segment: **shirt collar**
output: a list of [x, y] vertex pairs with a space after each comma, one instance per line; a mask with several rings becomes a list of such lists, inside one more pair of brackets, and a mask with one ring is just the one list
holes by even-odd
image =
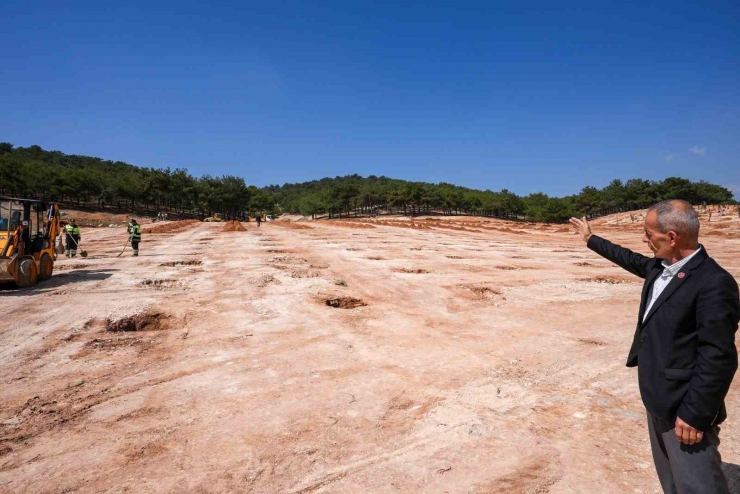
[[672, 276], [676, 275], [683, 267], [685, 265], [702, 249], [700, 245], [699, 248], [688, 256], [673, 264], [669, 264], [666, 260], [661, 261], [664, 268], [664, 274], [668, 274]]

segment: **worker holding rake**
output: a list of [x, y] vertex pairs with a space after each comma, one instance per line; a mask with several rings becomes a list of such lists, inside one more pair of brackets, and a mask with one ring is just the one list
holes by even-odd
[[139, 252], [139, 243], [141, 240], [141, 227], [134, 218], [131, 218], [130, 222], [128, 225], [129, 240], [130, 240], [133, 251], [133, 256], [138, 256]]
[[76, 223], [76, 219], [71, 219], [70, 222], [64, 228], [66, 244], [65, 255], [67, 257], [76, 257], [77, 249], [81, 240], [81, 232], [79, 227]]

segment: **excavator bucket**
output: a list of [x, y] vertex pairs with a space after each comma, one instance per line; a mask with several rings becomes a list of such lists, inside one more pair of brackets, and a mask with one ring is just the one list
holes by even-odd
[[13, 256], [8, 258], [6, 257], [0, 258], [0, 282], [10, 282], [15, 281], [15, 276], [17, 268], [17, 264], [18, 256]]

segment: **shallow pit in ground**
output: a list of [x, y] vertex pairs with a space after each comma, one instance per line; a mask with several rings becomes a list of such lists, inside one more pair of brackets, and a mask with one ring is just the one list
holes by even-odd
[[281, 284], [280, 280], [269, 274], [265, 274], [260, 276], [253, 281], [255, 285], [261, 288], [265, 288], [267, 286], [271, 284]]
[[274, 263], [306, 263], [309, 262], [305, 259], [292, 256], [275, 256], [267, 262]]
[[638, 280], [628, 277], [624, 276], [604, 275], [600, 275], [594, 277], [582, 278], [578, 281], [610, 284], [619, 284], [636, 283]]
[[202, 265], [202, 261], [196, 260], [193, 260], [189, 261], [173, 261], [162, 263], [158, 266], [168, 267], [185, 266], [198, 266]]
[[392, 270], [394, 272], [410, 274], [428, 274], [431, 272], [427, 270], [419, 268], [396, 268]]
[[488, 282], [480, 283], [462, 283], [445, 287], [446, 288], [462, 298], [473, 301], [496, 302], [496, 307], [501, 302], [506, 301], [504, 294], [503, 289]]
[[291, 278], [316, 278], [321, 276], [321, 272], [311, 270], [303, 269], [296, 269], [291, 272]]
[[170, 316], [164, 313], [156, 311], [146, 311], [129, 316], [125, 316], [118, 319], [107, 319], [105, 325], [105, 329], [109, 331], [119, 332], [126, 331], [147, 331], [167, 329], [169, 327], [168, 322]]
[[325, 304], [330, 307], [344, 309], [351, 309], [368, 305], [360, 299], [355, 298], [351, 297], [338, 297], [336, 298], [332, 298], [325, 300]]
[[500, 289], [484, 284], [460, 284], [459, 287], [467, 292], [472, 298], [484, 300], [495, 298], [502, 298], [504, 301], [503, 293]]
[[140, 285], [145, 287], [149, 287], [157, 289], [161, 289], [172, 288], [178, 285], [180, 283], [175, 279], [171, 279], [167, 278], [165, 279], [148, 279], [141, 282]]

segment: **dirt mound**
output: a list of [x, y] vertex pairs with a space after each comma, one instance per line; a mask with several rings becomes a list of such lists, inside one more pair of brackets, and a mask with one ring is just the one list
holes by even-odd
[[191, 220], [185, 220], [168, 223], [157, 225], [153, 227], [142, 229], [142, 234], [151, 234], [174, 233], [180, 232], [193, 227], [201, 221], [192, 218]]
[[105, 324], [106, 330], [115, 332], [126, 331], [146, 331], [166, 329], [169, 316], [163, 313], [154, 311], [148, 311], [114, 320], [108, 319]]
[[300, 223], [291, 222], [285, 221], [275, 221], [269, 223], [272, 225], [277, 226], [289, 229], [302, 230], [313, 229], [313, 227]]
[[320, 224], [335, 226], [351, 228], [360, 229], [373, 229], [376, 227], [367, 223], [348, 221], [326, 220], [322, 220]]
[[452, 255], [447, 255], [446, 257], [450, 259], [464, 259], [466, 258], [462, 256]]
[[351, 309], [368, 305], [360, 299], [355, 298], [351, 297], [340, 297], [336, 298], [327, 299], [325, 302], [326, 305], [331, 307], [345, 309]]
[[90, 212], [64, 208], [60, 211], [67, 214], [61, 218], [64, 220], [74, 218], [79, 226], [86, 228], [107, 227], [111, 225], [118, 226], [125, 226], [131, 218], [135, 218], [140, 224], [149, 223], [152, 219], [144, 216], [127, 214], [116, 214], [102, 211], [94, 212]]
[[575, 266], [584, 267], [595, 267], [595, 265], [591, 263], [587, 262], [578, 262], [574, 263]]
[[241, 222], [234, 220], [226, 222], [222, 230], [224, 232], [246, 231], [246, 229], [241, 223]]
[[174, 261], [162, 263], [158, 266], [166, 267], [187, 266], [198, 266], [202, 265], [202, 261], [194, 260], [190, 260], [192, 261]]

